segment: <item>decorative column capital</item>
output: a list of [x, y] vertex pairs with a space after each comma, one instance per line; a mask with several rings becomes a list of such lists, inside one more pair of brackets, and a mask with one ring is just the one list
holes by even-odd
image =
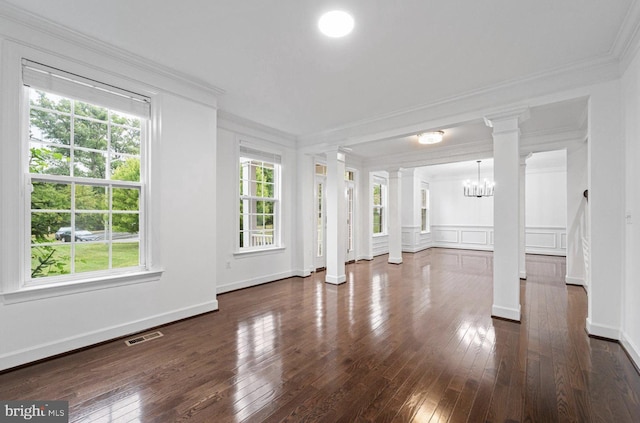
[[522, 166], [526, 166], [526, 160], [527, 160], [531, 157], [533, 153], [531, 152], [527, 152], [529, 153], [521, 154], [520, 157], [520, 165]]
[[530, 112], [528, 107], [520, 107], [518, 108], [510, 109], [488, 115], [484, 117], [485, 124], [489, 127], [493, 128], [493, 134], [513, 132], [519, 131], [519, 124], [530, 117]]

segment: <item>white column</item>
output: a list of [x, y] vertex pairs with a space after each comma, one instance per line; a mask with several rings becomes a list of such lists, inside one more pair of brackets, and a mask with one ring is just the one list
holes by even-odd
[[421, 204], [420, 191], [420, 184], [415, 175], [416, 168], [402, 169], [401, 196], [401, 200], [402, 208], [401, 212], [402, 218], [402, 250], [412, 252], [418, 251], [419, 247], [421, 218], [420, 208]]
[[326, 198], [326, 211], [327, 215], [326, 232], [326, 265], [325, 282], [333, 284], [340, 284], [346, 281], [345, 269], [346, 241], [345, 237], [346, 225], [346, 212], [345, 189], [345, 157], [342, 151], [336, 150], [326, 154], [327, 160]]
[[520, 322], [520, 291], [519, 268], [520, 233], [520, 189], [519, 124], [521, 117], [525, 117], [528, 109], [520, 109], [486, 117], [484, 122], [493, 129], [494, 159], [494, 179], [496, 185], [494, 195], [494, 263], [492, 316]]
[[401, 190], [402, 186], [401, 181], [402, 176], [399, 169], [389, 170], [388, 197], [388, 207], [389, 211], [388, 216], [388, 237], [389, 253], [388, 262], [394, 264], [402, 264], [402, 226], [401, 203]]
[[592, 90], [589, 100], [588, 141], [588, 214], [589, 258], [587, 262], [588, 296], [588, 314], [586, 326], [588, 334], [619, 340], [621, 335], [624, 290], [623, 283], [624, 279], [625, 209], [624, 195], [625, 179], [625, 146], [622, 129], [622, 107], [620, 97], [621, 90], [619, 80], [604, 84], [600, 84]]
[[520, 227], [519, 267], [519, 279], [527, 279], [526, 268], [526, 218], [525, 214], [526, 206], [526, 161], [531, 155], [531, 153], [520, 156], [520, 166], [519, 170], [520, 180], [520, 207], [519, 211]]

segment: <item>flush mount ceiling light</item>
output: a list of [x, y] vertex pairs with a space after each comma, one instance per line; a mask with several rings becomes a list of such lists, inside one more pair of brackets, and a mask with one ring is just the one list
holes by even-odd
[[354, 19], [349, 13], [342, 11], [335, 10], [326, 13], [321, 16], [318, 22], [318, 27], [323, 34], [329, 37], [336, 38], [342, 37], [347, 35], [354, 29]]
[[422, 133], [418, 134], [418, 140], [420, 144], [435, 144], [441, 142], [443, 139], [444, 132], [442, 131], [433, 131], [435, 132], [430, 132]]

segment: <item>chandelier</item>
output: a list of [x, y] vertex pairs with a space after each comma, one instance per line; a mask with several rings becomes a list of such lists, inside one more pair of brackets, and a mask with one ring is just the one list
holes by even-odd
[[480, 165], [481, 161], [479, 160], [477, 161], [478, 167], [478, 174], [477, 181], [473, 181], [467, 180], [464, 183], [464, 197], [489, 197], [493, 196], [494, 192], [495, 183], [490, 181], [486, 177], [481, 185], [480, 178]]

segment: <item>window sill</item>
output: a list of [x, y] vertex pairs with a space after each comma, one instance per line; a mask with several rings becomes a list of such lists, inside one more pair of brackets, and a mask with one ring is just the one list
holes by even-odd
[[376, 234], [371, 235], [375, 238], [376, 237], [385, 237], [389, 235], [386, 233], [378, 233]]
[[164, 270], [154, 270], [152, 271], [145, 271], [80, 280], [71, 281], [53, 284], [33, 286], [26, 287], [16, 291], [0, 293], [3, 304], [7, 305], [12, 304], [49, 298], [116, 287], [141, 283], [154, 282], [159, 280]]
[[271, 254], [281, 252], [285, 250], [285, 246], [281, 246], [275, 247], [260, 249], [252, 250], [245, 250], [237, 251], [233, 252], [234, 257], [240, 258], [260, 255]]

